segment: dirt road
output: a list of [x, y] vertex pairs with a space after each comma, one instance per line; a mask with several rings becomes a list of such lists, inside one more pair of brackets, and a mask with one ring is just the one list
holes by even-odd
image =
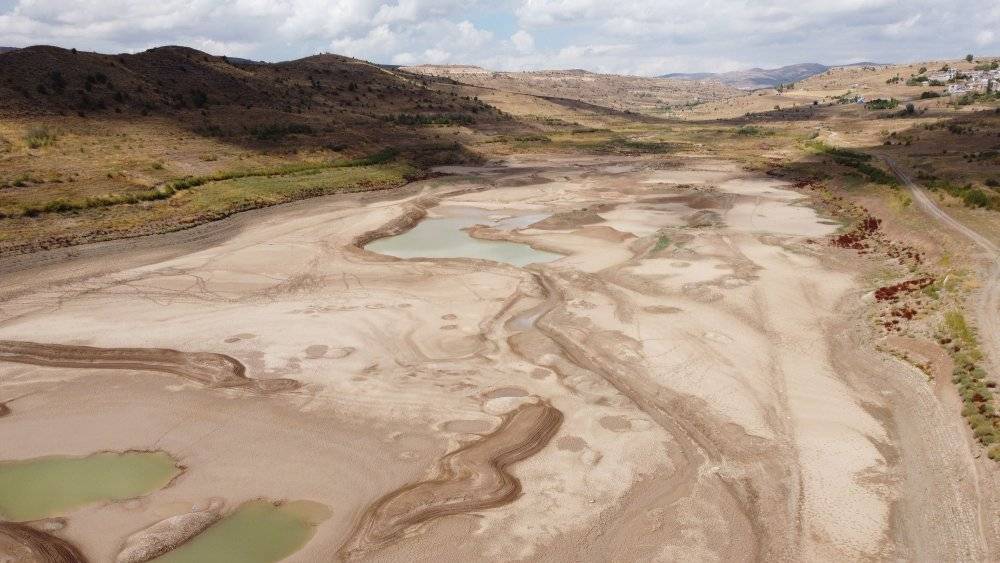
[[937, 221], [970, 240], [985, 253], [985, 257], [990, 264], [985, 275], [984, 283], [975, 312], [980, 337], [990, 365], [990, 372], [994, 378], [1000, 377], [1000, 247], [979, 233], [949, 215], [937, 205], [925, 190], [915, 183], [909, 175], [892, 159], [885, 158], [886, 162], [895, 175], [907, 186], [920, 208]]

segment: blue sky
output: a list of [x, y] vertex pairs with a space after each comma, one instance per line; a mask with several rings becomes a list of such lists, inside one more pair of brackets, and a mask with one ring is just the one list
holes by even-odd
[[961, 57], [968, 53], [1000, 56], [1000, 0], [495, 0], [138, 0], [0, 0], [0, 45], [52, 44], [102, 52], [133, 52], [164, 44], [182, 44], [213, 53], [273, 61], [292, 59], [326, 50], [383, 63], [408, 64], [430, 63], [473, 64], [501, 70], [580, 68], [602, 72], [654, 75], [670, 72], [722, 71], [805, 62], [836, 64], [862, 61], [897, 62]]

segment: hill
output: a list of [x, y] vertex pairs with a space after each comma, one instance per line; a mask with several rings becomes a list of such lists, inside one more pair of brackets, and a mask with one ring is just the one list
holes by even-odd
[[729, 86], [717, 83], [593, 73], [580, 69], [514, 72], [500, 72], [467, 65], [420, 65], [401, 68], [410, 73], [437, 76], [450, 79], [463, 84], [535, 96], [573, 100], [618, 110], [645, 111], [660, 109], [666, 106], [683, 105], [741, 95], [739, 91]]
[[754, 68], [749, 70], [720, 73], [678, 73], [664, 74], [663, 78], [686, 80], [703, 80], [714, 81], [743, 90], [751, 90], [765, 88], [772, 88], [782, 84], [792, 83], [827, 71], [831, 67], [815, 63], [803, 63], [771, 69]]
[[251, 141], [302, 140], [316, 144], [376, 144], [414, 137], [410, 126], [431, 123], [494, 124], [502, 119], [498, 111], [476, 100], [461, 99], [426, 88], [418, 78], [355, 59], [327, 53], [294, 61], [270, 64], [218, 57], [185, 47], [159, 47], [135, 54], [110, 55], [73, 51], [55, 47], [35, 46], [0, 54], [0, 116], [167, 117], [206, 135], [232, 139], [245, 138]]
[[14, 47], [4, 47], [0, 46], [0, 54], [7, 52], [14, 51], [18, 49]]

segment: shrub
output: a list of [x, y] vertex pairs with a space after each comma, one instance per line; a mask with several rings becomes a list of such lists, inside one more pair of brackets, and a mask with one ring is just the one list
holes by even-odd
[[930, 91], [925, 91], [921, 93], [920, 99], [928, 99], [937, 98], [941, 97], [941, 94], [936, 92]]
[[736, 134], [742, 136], [760, 137], [773, 135], [775, 133], [769, 129], [748, 125], [744, 125], [736, 130]]
[[34, 149], [54, 144], [57, 139], [57, 135], [55, 131], [47, 126], [43, 125], [41, 126], [35, 126], [30, 128], [24, 138], [29, 147]]
[[987, 207], [990, 202], [989, 198], [983, 191], [976, 189], [972, 189], [967, 191], [962, 197], [964, 204], [970, 207]]
[[878, 99], [872, 100], [866, 103], [865, 107], [870, 110], [875, 110], [894, 109], [899, 105], [899, 101], [893, 98], [894, 99]]

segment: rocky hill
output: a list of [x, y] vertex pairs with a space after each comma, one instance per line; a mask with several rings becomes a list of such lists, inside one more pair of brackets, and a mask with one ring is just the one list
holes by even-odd
[[739, 91], [732, 87], [718, 83], [592, 73], [580, 69], [518, 72], [500, 72], [467, 65], [418, 65], [400, 69], [408, 72], [447, 78], [461, 83], [504, 91], [544, 97], [574, 100], [618, 110], [643, 111], [661, 109], [667, 106], [682, 105], [740, 95]]
[[720, 73], [676, 73], [666, 74], [661, 77], [683, 80], [713, 81], [743, 90], [751, 90], [765, 88], [772, 88], [782, 84], [792, 83], [824, 72], [831, 67], [815, 63], [803, 63], [771, 69], [754, 68], [749, 70]]

